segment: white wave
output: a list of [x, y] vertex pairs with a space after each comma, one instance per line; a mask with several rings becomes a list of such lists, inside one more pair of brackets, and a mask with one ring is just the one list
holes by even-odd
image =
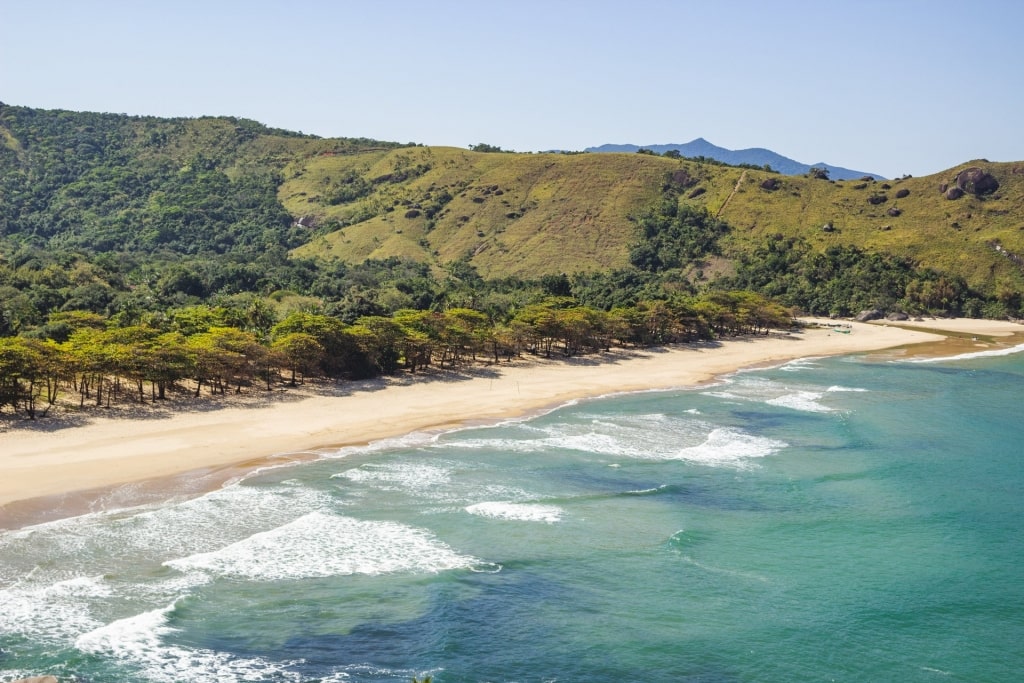
[[445, 449], [476, 450], [492, 450], [506, 452], [530, 453], [541, 452], [548, 448], [548, 442], [542, 437], [540, 438], [492, 438], [462, 439], [437, 443], [436, 447]]
[[660, 486], [643, 489], [632, 490], [625, 492], [633, 495], [644, 495], [658, 492], [663, 490], [667, 488], [667, 485], [660, 485]]
[[[554, 449], [577, 451], [582, 453], [639, 459], [662, 458], [671, 453], [680, 440], [694, 440], [708, 429], [707, 425], [689, 415], [680, 414], [671, 416], [660, 413], [643, 415], [621, 416], [593, 415], [588, 422], [574, 422], [554, 423], [530, 429], [527, 438], [468, 439], [444, 445], [448, 447], [488, 450], [510, 453], [542, 453]], [[584, 421], [589, 415], [584, 414], [577, 417]]]
[[393, 461], [369, 463], [332, 475], [332, 479], [344, 478], [354, 482], [367, 483], [374, 483], [378, 488], [386, 490], [397, 490], [418, 491], [448, 484], [451, 478], [451, 468], [434, 463]]
[[78, 577], [47, 585], [36, 585], [32, 580], [0, 591], [0, 634], [20, 634], [38, 641], [51, 642], [62, 642], [94, 628], [101, 623], [92, 615], [90, 607], [96, 600], [109, 597], [112, 593], [108, 584], [100, 577]]
[[766, 401], [766, 404], [789, 408], [795, 410], [807, 412], [831, 412], [832, 408], [822, 404], [818, 401], [823, 397], [823, 393], [808, 391], [799, 391], [792, 393], [783, 395]]
[[528, 500], [537, 497], [521, 489], [499, 484], [481, 483], [480, 478], [452, 478], [457, 466], [465, 475], [467, 469], [477, 469], [474, 465], [442, 461], [405, 461], [397, 460], [369, 463], [332, 475], [331, 478], [345, 480], [355, 486], [346, 487], [346, 492], [351, 495], [359, 495], [377, 491], [405, 493], [416, 498], [420, 501], [459, 506], [484, 497], [498, 497], [519, 500]]
[[743, 467], [747, 460], [772, 455], [789, 445], [784, 442], [757, 436], [729, 428], [718, 428], [711, 431], [704, 442], [696, 446], [680, 449], [674, 457], [707, 465]]
[[165, 643], [165, 638], [176, 631], [168, 623], [169, 616], [174, 612], [176, 602], [168, 606], [112, 622], [85, 633], [76, 639], [75, 647], [85, 653], [111, 657], [124, 663], [140, 667], [145, 678], [158, 683], [177, 683], [184, 680], [193, 683], [214, 683], [248, 681], [300, 681], [300, 675], [285, 669], [291, 663], [277, 664], [262, 659], [240, 658], [208, 649], [184, 647]]
[[805, 358], [800, 358], [789, 361], [781, 365], [778, 369], [787, 372], [797, 372], [814, 369], [821, 366], [818, 364], [819, 357], [807, 357]]
[[975, 359], [989, 357], [999, 357], [1024, 352], [1024, 343], [1016, 346], [983, 351], [971, 352], [948, 357], [922, 358], [907, 359], [899, 362], [918, 363], [933, 363]]
[[826, 393], [845, 392], [861, 392], [865, 389], [832, 386], [825, 390], [809, 384], [784, 383], [761, 377], [744, 376], [729, 378], [725, 381], [726, 388], [710, 391], [702, 392], [706, 395], [728, 400], [758, 402], [808, 412], [830, 412], [834, 409], [820, 402]]
[[112, 564], [131, 567], [134, 572], [158, 571], [167, 559], [211, 551], [249, 537], [255, 530], [287, 524], [304, 514], [325, 507], [328, 494], [304, 487], [282, 486], [272, 488], [238, 485], [214, 491], [199, 497], [159, 507], [136, 510], [115, 515], [98, 514], [69, 519], [34, 528], [31, 532], [0, 547], [0, 556], [38, 564], [44, 567], [37, 572], [39, 581], [53, 582], [66, 578], [67, 566], [86, 574], [107, 572]]
[[564, 513], [563, 509], [557, 506], [549, 505], [495, 501], [487, 501], [468, 506], [464, 509], [471, 514], [498, 519], [522, 521], [536, 521], [550, 523], [558, 522]]
[[321, 512], [313, 512], [278, 528], [256, 534], [219, 550], [164, 562], [166, 566], [185, 572], [200, 571], [220, 575], [266, 581], [362, 574], [375, 575], [389, 573], [435, 573], [449, 569], [468, 568], [478, 561], [474, 558], [459, 554], [426, 531], [394, 522], [367, 521]]
[[341, 447], [333, 451], [318, 451], [324, 458], [333, 459], [345, 458], [354, 455], [362, 455], [395, 450], [408, 450], [424, 447], [436, 442], [438, 438], [447, 432], [438, 433], [434, 432], [418, 431], [403, 435], [374, 441], [367, 444]]

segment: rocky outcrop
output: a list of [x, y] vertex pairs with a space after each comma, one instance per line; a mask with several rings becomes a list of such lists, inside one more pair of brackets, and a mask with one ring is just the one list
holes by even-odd
[[945, 191], [945, 197], [949, 200], [955, 200], [961, 198], [965, 194], [963, 190], [958, 187], [952, 187]]
[[854, 319], [859, 322], [864, 322], [881, 319], [885, 316], [882, 311], [878, 309], [862, 310]]
[[910, 195], [910, 189], [902, 188], [895, 193], [895, 197], [898, 199], [904, 198]]
[[680, 169], [671, 174], [671, 183], [681, 188], [687, 188], [697, 184], [698, 178], [693, 177], [685, 170]]
[[901, 209], [895, 207], [891, 207], [886, 212], [889, 216], [893, 217], [897, 217], [903, 213]]
[[884, 203], [888, 200], [888, 196], [884, 194], [876, 194], [869, 197], [867, 201], [872, 205], [876, 205]]
[[901, 312], [892, 312], [885, 316], [885, 319], [891, 321], [904, 321], [909, 320], [908, 314]]
[[768, 178], [761, 182], [760, 185], [761, 189], [768, 191], [774, 191], [778, 190], [781, 185], [780, 181], [775, 178]]
[[955, 182], [957, 187], [966, 193], [978, 196], [994, 193], [998, 188], [999, 184], [995, 177], [991, 174], [978, 167], [970, 167], [960, 172], [956, 177]]
[[688, 198], [694, 198], [703, 194], [706, 192], [706, 189], [702, 187], [697, 187], [688, 194]]

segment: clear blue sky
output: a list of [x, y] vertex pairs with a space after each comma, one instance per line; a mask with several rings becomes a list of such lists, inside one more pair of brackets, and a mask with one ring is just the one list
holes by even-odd
[[825, 162], [889, 176], [931, 174], [971, 159], [1024, 160], [1024, 3], [1017, 0], [700, 1], [544, 2], [268, 1], [0, 0], [0, 102], [23, 106], [166, 116], [232, 115], [322, 136], [351, 136], [464, 147], [481, 141], [514, 150], [577, 149], [607, 143], [683, 143], [700, 136], [729, 149], [762, 146], [806, 163]]

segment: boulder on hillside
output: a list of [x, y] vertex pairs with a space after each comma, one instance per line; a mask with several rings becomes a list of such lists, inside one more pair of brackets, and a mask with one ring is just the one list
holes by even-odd
[[895, 207], [891, 207], [886, 212], [889, 216], [893, 217], [897, 217], [903, 213], [901, 209]]
[[901, 312], [892, 312], [885, 316], [885, 319], [891, 321], [905, 321], [910, 319], [907, 313]]
[[688, 198], [694, 198], [703, 194], [706, 192], [706, 189], [702, 187], [697, 187], [688, 194]]
[[882, 311], [878, 309], [862, 310], [854, 319], [859, 322], [864, 322], [881, 319], [885, 316]]
[[978, 167], [971, 167], [961, 171], [955, 178], [956, 186], [964, 192], [978, 196], [994, 193], [998, 188], [999, 184], [995, 177], [991, 174]]
[[895, 195], [897, 199], [901, 199], [906, 197], [910, 195], [910, 190], [905, 188], [901, 188], [903, 189], [898, 190]]
[[775, 178], [769, 178], [760, 183], [761, 189], [768, 191], [774, 191], [778, 189], [781, 185], [780, 181]]
[[870, 196], [867, 200], [869, 204], [876, 205], [884, 203], [889, 200], [888, 199], [887, 195], [883, 194], [878, 194]]
[[950, 187], [945, 193], [945, 197], [950, 200], [955, 200], [961, 198], [965, 194], [963, 190], [958, 187]]
[[689, 174], [686, 170], [680, 169], [673, 172], [670, 177], [670, 182], [680, 188], [686, 188], [697, 184], [698, 179], [691, 176]]
[[833, 232], [835, 229], [833, 222], [829, 221], [822, 226], [821, 230], [824, 232]]
[[939, 188], [939, 192], [942, 193], [946, 193], [948, 188], [948, 183], [940, 183]]

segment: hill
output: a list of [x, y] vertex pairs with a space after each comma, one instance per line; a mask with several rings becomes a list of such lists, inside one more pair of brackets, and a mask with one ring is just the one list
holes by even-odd
[[770, 168], [784, 175], [800, 175], [808, 173], [812, 167], [827, 169], [831, 178], [839, 180], [854, 179], [870, 176], [876, 179], [885, 179], [879, 174], [853, 170], [821, 162], [814, 164], [805, 164], [764, 148], [751, 148], [739, 150], [730, 150], [713, 144], [701, 137], [686, 143], [658, 144], [641, 146], [629, 144], [608, 144], [588, 148], [584, 151], [599, 153], [632, 153], [642, 149], [647, 149], [661, 155], [671, 151], [679, 152], [683, 157], [692, 158], [703, 157], [720, 161], [732, 165], [750, 165], [758, 167], [770, 166]]
[[[720, 162], [631, 153], [585, 154], [521, 154], [410, 145], [363, 139], [318, 139], [231, 117], [176, 119], [39, 110], [0, 104], [0, 333], [45, 319], [46, 311], [87, 310], [122, 315], [244, 295], [261, 297], [273, 306], [316, 304], [346, 317], [477, 299], [484, 281], [513, 277], [529, 284], [547, 278], [540, 293], [569, 295], [605, 308], [674, 290], [727, 286], [756, 289], [817, 312], [845, 313], [864, 304], [1001, 316], [1021, 312], [1024, 282], [1024, 164], [976, 161], [928, 177], [853, 181], [774, 173]], [[966, 193], [956, 189], [958, 174], [975, 166], [987, 178], [961, 176]]]
[[[669, 177], [683, 177], [679, 205], [705, 209], [734, 228], [723, 241], [724, 255], [735, 259], [776, 234], [804, 239], [819, 252], [831, 246], [849, 246], [909, 259], [920, 265], [963, 277], [970, 285], [986, 292], [1024, 287], [1020, 266], [1007, 254], [1024, 254], [1024, 164], [972, 162], [933, 176], [885, 181], [834, 181], [639, 154], [499, 154], [426, 147], [333, 157], [307, 158], [286, 169], [280, 198], [293, 215], [304, 215], [323, 233], [295, 251], [296, 255], [335, 258], [350, 262], [399, 256], [440, 264], [465, 257], [486, 276], [525, 275], [627, 267], [630, 246], [636, 241], [635, 217], [661, 196]], [[957, 174], [970, 166], [982, 166], [998, 180], [999, 190], [987, 195], [966, 194], [953, 201], [938, 189], [953, 185]], [[356, 185], [363, 189], [361, 196], [331, 194]]]

